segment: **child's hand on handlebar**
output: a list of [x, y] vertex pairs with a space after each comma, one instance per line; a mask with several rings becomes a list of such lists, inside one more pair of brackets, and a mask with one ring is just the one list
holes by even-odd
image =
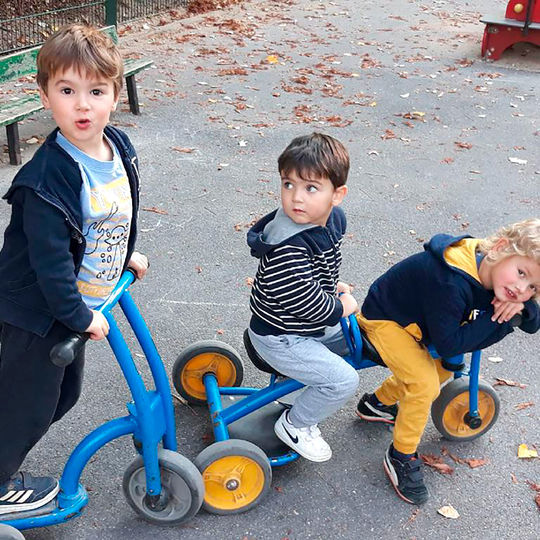
[[491, 302], [494, 308], [494, 313], [491, 319], [494, 322], [503, 323], [509, 321], [513, 316], [517, 314], [521, 314], [524, 308], [524, 304], [520, 302], [503, 302], [495, 298]]
[[104, 315], [100, 312], [92, 310], [93, 317], [92, 321], [88, 327], [85, 331], [86, 333], [90, 334], [90, 339], [98, 341], [104, 339], [108, 335], [109, 331], [109, 324], [107, 320]]
[[343, 308], [343, 317], [346, 317], [358, 311], [358, 304], [355, 298], [349, 293], [344, 293], [340, 295], [339, 300], [341, 301]]
[[127, 266], [134, 271], [138, 279], [143, 279], [147, 272], [149, 265], [148, 258], [144, 255], [138, 252], [133, 252]]
[[351, 294], [352, 290], [350, 286], [346, 283], [338, 280], [337, 285], [337, 293], [338, 295], [342, 293], [344, 293]]

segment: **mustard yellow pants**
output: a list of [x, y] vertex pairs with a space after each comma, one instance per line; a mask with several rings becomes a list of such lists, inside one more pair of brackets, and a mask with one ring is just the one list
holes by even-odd
[[357, 317], [360, 326], [376, 349], [392, 373], [375, 392], [379, 401], [387, 406], [399, 402], [399, 410], [393, 431], [393, 445], [397, 451], [408, 454], [415, 453], [428, 419], [432, 402], [438, 397], [442, 383], [452, 376], [451, 372], [443, 369], [439, 360], [433, 359], [426, 347], [419, 343], [420, 331], [416, 325], [412, 325], [406, 329], [393, 321], [367, 320], [360, 313]]

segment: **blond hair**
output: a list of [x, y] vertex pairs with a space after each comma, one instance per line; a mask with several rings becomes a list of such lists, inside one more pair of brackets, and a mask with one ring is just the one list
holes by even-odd
[[[540, 264], [540, 218], [532, 218], [500, 228], [495, 234], [482, 240], [478, 247], [479, 251], [485, 254], [487, 261], [494, 262], [513, 255], [525, 256]], [[506, 239], [506, 244], [497, 250], [492, 250], [501, 239]]]
[[60, 72], [64, 72], [72, 67], [80, 73], [84, 72], [91, 76], [101, 76], [113, 82], [115, 98], [119, 96], [123, 81], [123, 64], [121, 56], [115, 44], [109, 37], [93, 26], [81, 24], [70, 24], [61, 28], [48, 39], [40, 49], [37, 59], [37, 83], [46, 94], [49, 78]]

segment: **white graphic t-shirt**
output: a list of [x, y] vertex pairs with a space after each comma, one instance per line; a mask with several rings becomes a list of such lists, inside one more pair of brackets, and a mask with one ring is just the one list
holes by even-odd
[[83, 232], [86, 242], [86, 248], [77, 280], [77, 286], [86, 305], [92, 309], [100, 305], [109, 295], [119, 279], [125, 260], [132, 215], [132, 205], [129, 181], [119, 153], [112, 141], [106, 139], [113, 152], [113, 161], [101, 161], [91, 157], [69, 142], [59, 131], [55, 140], [79, 165], [83, 181], [80, 195], [83, 221]]

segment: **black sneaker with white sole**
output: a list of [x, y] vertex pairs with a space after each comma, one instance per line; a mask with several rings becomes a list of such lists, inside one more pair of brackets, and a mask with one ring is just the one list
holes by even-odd
[[55, 497], [59, 490], [58, 482], [54, 478], [48, 477], [35, 477], [27, 473], [22, 472], [18, 472], [8, 481], [0, 485], [0, 515], [33, 510], [45, 505]]
[[396, 405], [387, 406], [383, 404], [372, 404], [379, 401], [374, 397], [374, 394], [365, 393], [360, 400], [357, 406], [357, 415], [364, 420], [371, 422], [379, 422], [394, 425], [398, 410], [398, 406]]
[[417, 453], [410, 457], [403, 459], [399, 459], [393, 455], [393, 445], [390, 445], [385, 455], [383, 463], [384, 469], [396, 492], [401, 499], [411, 504], [421, 505], [427, 501], [428, 497], [428, 491], [423, 481], [422, 462]]

